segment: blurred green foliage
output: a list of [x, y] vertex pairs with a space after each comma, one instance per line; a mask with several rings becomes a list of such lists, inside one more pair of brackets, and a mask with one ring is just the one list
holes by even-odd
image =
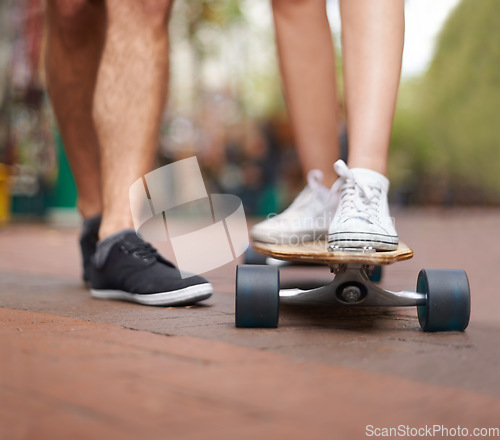
[[241, 25], [244, 21], [244, 17], [238, 0], [201, 0], [197, 1], [182, 1], [178, 3], [176, 12], [184, 17], [187, 27], [187, 31], [188, 37], [195, 50], [199, 51], [201, 54], [207, 51], [207, 45], [203, 43], [200, 33], [204, 28], [215, 26], [220, 30], [229, 28], [230, 26]]
[[395, 187], [400, 193], [416, 194], [416, 200], [409, 201], [427, 203], [500, 203], [500, 0], [462, 0], [447, 21], [438, 39], [434, 58], [428, 71], [420, 78], [407, 81], [401, 87], [391, 143], [390, 173]]
[[[175, 4], [170, 25], [173, 50], [181, 46], [184, 55], [175, 59], [184, 63], [184, 68], [173, 63], [174, 72], [184, 72], [179, 77], [173, 76], [174, 85], [170, 99], [176, 109], [182, 107], [187, 109], [185, 113], [189, 118], [197, 113], [206, 94], [214, 91], [228, 93], [238, 102], [240, 116], [258, 119], [271, 118], [275, 113], [283, 112], [284, 106], [281, 94], [274, 42], [274, 30], [272, 24], [271, 6], [269, 0], [177, 0]], [[180, 96], [176, 87], [183, 89], [189, 80], [190, 84], [185, 88], [195, 92]], [[185, 41], [189, 43], [188, 49], [184, 45]], [[214, 71], [217, 78], [214, 82]]]

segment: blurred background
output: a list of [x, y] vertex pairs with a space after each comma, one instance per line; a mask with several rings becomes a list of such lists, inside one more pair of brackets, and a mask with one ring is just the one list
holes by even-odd
[[[171, 75], [169, 104], [164, 114], [157, 160], [158, 166], [196, 154], [202, 167], [209, 192], [233, 193], [242, 198], [248, 215], [261, 216], [282, 210], [304, 184], [282, 95], [275, 47], [270, 0], [176, 0], [171, 26]], [[500, 25], [500, 3], [496, 0], [406, 0], [406, 38], [401, 85], [393, 132], [390, 158], [391, 202], [402, 207], [413, 205], [500, 205]], [[1, 0], [0, 5], [0, 223], [10, 220], [69, 220], [78, 218], [75, 208], [76, 192], [44, 87], [43, 68], [43, 0]], [[341, 83], [340, 21], [337, 0], [329, 0], [328, 12], [339, 59], [339, 78]]]

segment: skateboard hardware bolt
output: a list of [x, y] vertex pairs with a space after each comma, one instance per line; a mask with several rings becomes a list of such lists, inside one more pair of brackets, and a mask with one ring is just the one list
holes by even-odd
[[353, 303], [357, 302], [361, 299], [362, 293], [359, 287], [355, 286], [346, 286], [342, 291], [341, 295], [343, 300], [348, 303]]

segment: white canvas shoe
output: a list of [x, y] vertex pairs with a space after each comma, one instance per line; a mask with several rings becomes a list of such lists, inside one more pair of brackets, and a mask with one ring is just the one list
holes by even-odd
[[339, 160], [334, 164], [334, 168], [340, 179], [340, 198], [337, 211], [329, 228], [329, 236], [328, 241], [330, 246], [342, 248], [372, 248], [380, 251], [397, 249], [398, 243], [398, 236], [389, 213], [387, 193], [389, 188], [389, 180], [381, 174], [372, 170], [361, 168], [349, 169], [343, 161]]
[[320, 170], [311, 170], [307, 177], [308, 184], [286, 210], [255, 225], [251, 230], [250, 235], [253, 240], [275, 244], [289, 244], [294, 245], [319, 239], [326, 239], [329, 226], [337, 208], [338, 196], [322, 184], [323, 174]]

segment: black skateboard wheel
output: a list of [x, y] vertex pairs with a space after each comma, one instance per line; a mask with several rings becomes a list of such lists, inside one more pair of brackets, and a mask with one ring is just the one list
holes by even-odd
[[370, 280], [371, 281], [375, 283], [381, 282], [383, 275], [383, 267], [379, 265], [375, 266], [374, 267], [369, 278]]
[[236, 294], [235, 321], [236, 327], [265, 328], [276, 328], [278, 325], [279, 313], [279, 273], [278, 268], [273, 266], [253, 265], [238, 265], [236, 275]]
[[462, 270], [423, 270], [418, 274], [417, 287], [417, 292], [427, 294], [426, 304], [417, 307], [419, 322], [422, 329], [427, 332], [446, 331], [463, 331], [468, 327], [470, 316], [470, 289], [468, 279], [466, 273]]

